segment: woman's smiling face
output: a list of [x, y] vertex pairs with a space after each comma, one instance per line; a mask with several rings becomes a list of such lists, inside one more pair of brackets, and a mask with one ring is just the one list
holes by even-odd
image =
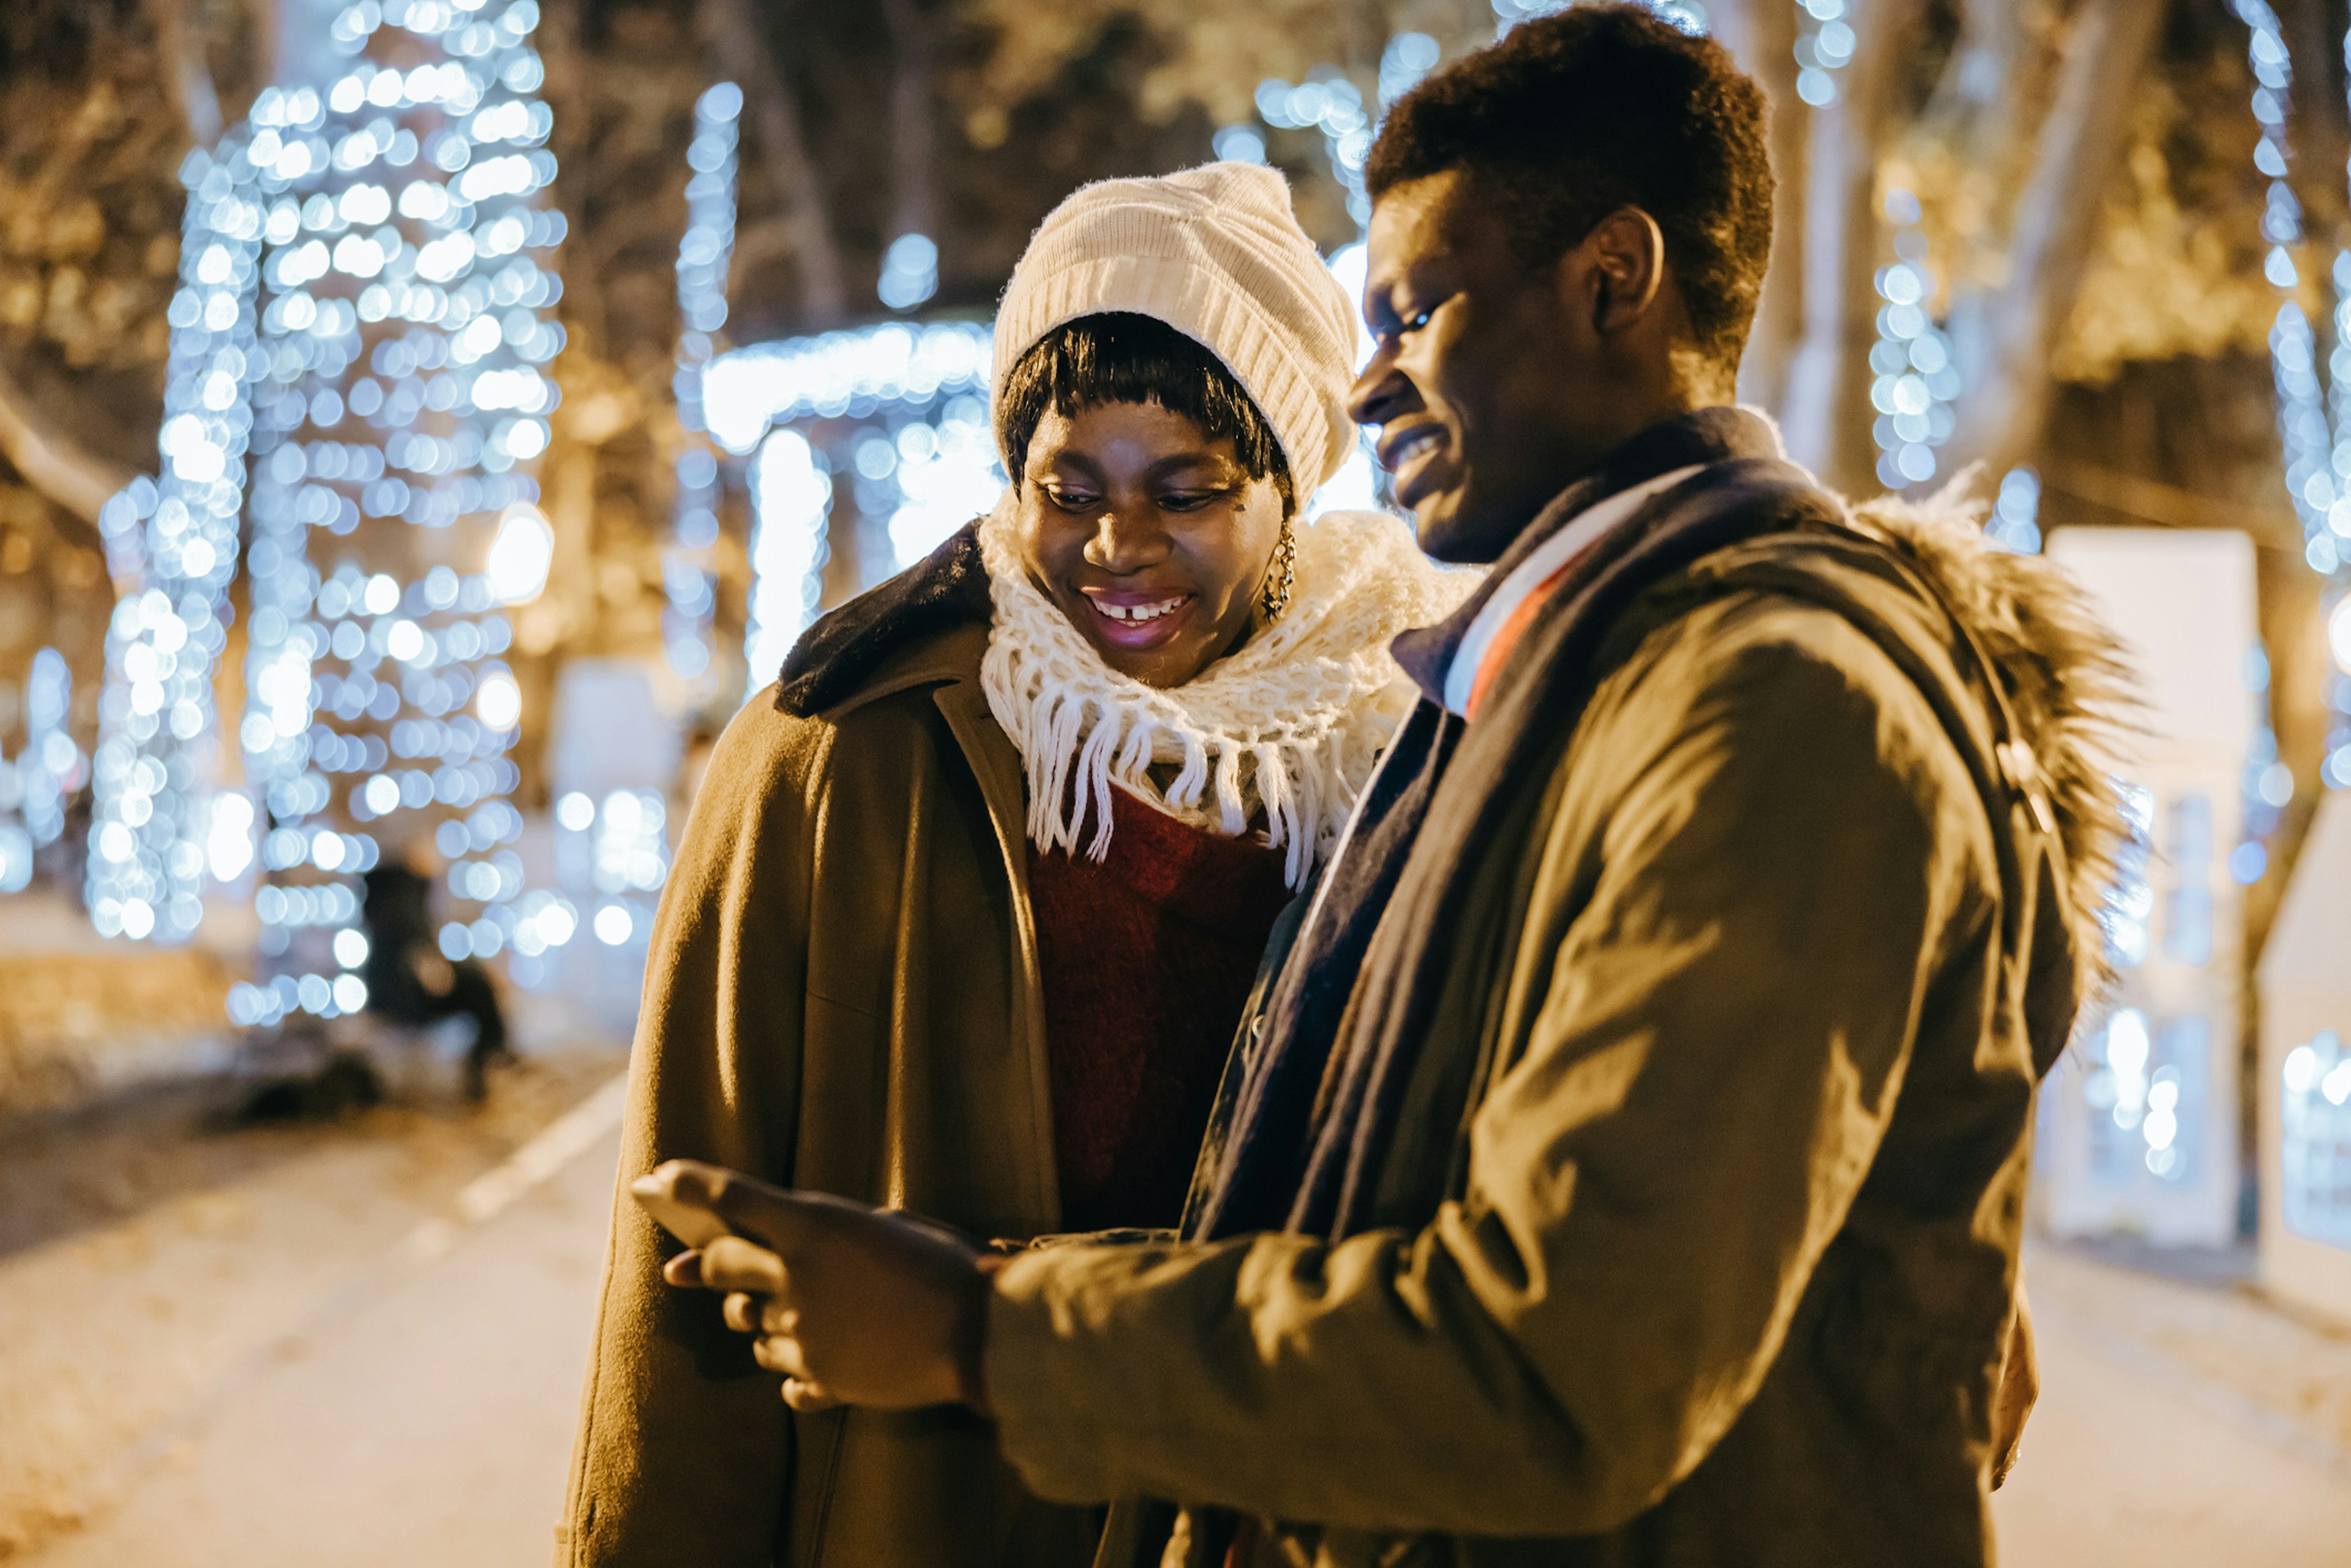
[[1152, 403], [1113, 402], [1065, 415], [1048, 407], [1030, 439], [1019, 495], [1019, 536], [1022, 559], [1035, 580], [1114, 670], [1156, 687], [1180, 686], [1241, 644], [1254, 625], [1259, 596], [1280, 535], [1285, 506], [1273, 479], [1250, 477], [1228, 438], [1207, 440], [1193, 420]]

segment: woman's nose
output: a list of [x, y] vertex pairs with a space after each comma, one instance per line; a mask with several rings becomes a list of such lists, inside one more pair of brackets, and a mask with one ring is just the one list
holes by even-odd
[[1106, 505], [1096, 519], [1084, 553], [1088, 563], [1113, 575], [1129, 575], [1159, 563], [1167, 554], [1168, 539], [1154, 508], [1143, 504]]

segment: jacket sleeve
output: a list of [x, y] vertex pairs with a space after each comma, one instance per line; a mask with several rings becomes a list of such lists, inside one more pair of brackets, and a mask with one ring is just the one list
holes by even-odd
[[793, 1429], [775, 1376], [754, 1364], [748, 1340], [724, 1328], [716, 1295], [664, 1286], [659, 1270], [680, 1249], [627, 1197], [627, 1183], [669, 1157], [695, 1157], [789, 1183], [799, 1105], [806, 963], [810, 793], [820, 769], [825, 727], [779, 715], [764, 697], [750, 703], [720, 740], [691, 811], [654, 926], [633, 1054], [611, 1239], [557, 1562], [563, 1568], [645, 1568], [688, 1562], [705, 1568], [768, 1568], [778, 1556]]
[[1288, 1234], [1138, 1249], [1062, 1249], [1017, 1260], [997, 1276], [985, 1375], [1007, 1451], [1036, 1490], [1063, 1499], [1156, 1495], [1342, 1529], [1541, 1536], [1607, 1531], [1638, 1514], [1697, 1464], [1755, 1395], [1821, 1253], [1839, 1228], [1892, 1112], [1938, 946], [1989, 855], [1988, 830], [1953, 749], [1914, 690], [1842, 621], [1784, 607], [1722, 623], [1620, 673], [1593, 706], [1529, 851], [1547, 857], [1526, 940], [1546, 942], [1518, 1053], [1473, 1113], [1465, 1191], [1423, 1229], [1371, 1231], [1335, 1244]]

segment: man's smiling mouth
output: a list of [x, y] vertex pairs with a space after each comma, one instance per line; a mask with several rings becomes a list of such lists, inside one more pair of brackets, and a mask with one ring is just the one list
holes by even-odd
[[1390, 436], [1382, 443], [1379, 455], [1382, 465], [1393, 473], [1399, 472], [1407, 465], [1444, 441], [1444, 432], [1439, 426], [1430, 423], [1416, 424]]

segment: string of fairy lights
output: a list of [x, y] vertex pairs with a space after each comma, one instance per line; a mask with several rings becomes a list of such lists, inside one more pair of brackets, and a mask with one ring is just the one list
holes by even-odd
[[89, 763], [71, 735], [72, 674], [66, 657], [52, 646], [37, 650], [28, 673], [22, 706], [26, 743], [14, 760], [0, 755], [0, 895], [20, 892], [31, 882], [37, 852], [63, 836], [69, 800], [88, 778]]
[[1799, 68], [1795, 88], [1800, 99], [1815, 109], [1825, 107], [1835, 100], [1838, 89], [1837, 73], [1852, 61], [1858, 39], [1847, 17], [1847, 0], [1796, 0], [1799, 37], [1792, 48]]
[[738, 122], [744, 99], [739, 85], [723, 80], [705, 90], [695, 103], [694, 136], [688, 149], [687, 224], [680, 241], [676, 269], [681, 326], [674, 387], [678, 421], [689, 438], [675, 458], [671, 542], [664, 555], [664, 580], [668, 603], [663, 616], [663, 640], [670, 667], [683, 681], [698, 681], [712, 663], [711, 620], [716, 600], [709, 554], [719, 539], [720, 467], [703, 435], [703, 376], [727, 317], [726, 286], [736, 228]]
[[1952, 402], [1961, 387], [1949, 340], [1928, 312], [1935, 291], [1919, 200], [1910, 190], [1896, 188], [1886, 194], [1882, 209], [1894, 228], [1895, 260], [1876, 272], [1875, 288], [1884, 302], [1876, 316], [1878, 337], [1870, 355], [1872, 404], [1878, 413], [1872, 432], [1880, 454], [1876, 473], [1889, 490], [1932, 480], [1937, 472], [1936, 450], [1949, 441], [1954, 427]]
[[[555, 175], [532, 0], [360, 0], [335, 16], [329, 41], [348, 63], [329, 82], [270, 87], [217, 147], [188, 160], [181, 290], [173, 298], [161, 480], [128, 486], [101, 518], [112, 563], [141, 569], [110, 623], [89, 867], [90, 918], [103, 934], [184, 939], [202, 919], [204, 879], [229, 885], [258, 861], [261, 974], [231, 992], [231, 1020], [251, 1026], [353, 1011], [365, 1004], [367, 945], [354, 882], [395, 845], [436, 844], [452, 896], [478, 907], [441, 942], [453, 957], [548, 940], [524, 905], [511, 747], [523, 715], [504, 606], [535, 596], [546, 580], [553, 541], [525, 467], [546, 447], [557, 389], [542, 370], [563, 343], [547, 314], [561, 285], [537, 259], [563, 238], [563, 220], [539, 195]], [[249, 510], [246, 709], [234, 729], [250, 793], [221, 786], [212, 754], [211, 669], [223, 648], [239, 518]]]
[[[272, 368], [258, 340], [255, 305], [266, 216], [254, 192], [269, 172], [242, 141], [214, 153], [193, 150], [180, 171], [187, 193], [178, 288], [168, 308], [169, 341], [158, 480], [135, 479], [101, 508], [99, 526], [110, 554], [137, 564], [135, 585], [119, 599], [106, 634], [107, 674], [99, 703], [100, 739], [92, 758], [93, 804], [85, 894], [93, 926], [103, 936], [185, 941], [201, 923], [207, 872], [224, 880], [242, 873], [252, 855], [224, 831], [219, 858], [209, 856], [214, 811], [232, 828], [238, 811], [215, 804], [214, 662], [226, 646], [227, 591], [235, 569], [254, 420], [253, 388]], [[311, 155], [307, 142], [286, 160]]]
[[[2292, 151], [2288, 130], [2294, 66], [2283, 26], [2266, 0], [2230, 0], [2231, 10], [2248, 29], [2248, 62], [2256, 81], [2250, 106], [2261, 131], [2253, 162], [2269, 182], [2262, 226], [2265, 276], [2282, 297], [2270, 340], [2285, 481], [2303, 528], [2305, 564], [2327, 582], [2323, 603], [2329, 649], [2337, 670], [2325, 693], [2332, 716], [2321, 775], [2329, 789], [2351, 788], [2351, 597], [2345, 593], [2342, 570], [2351, 554], [2351, 252], [2338, 245], [2328, 275], [2336, 297], [2333, 324], [2335, 340], [2322, 396], [2317, 335], [2296, 297], [2302, 279], [2293, 249], [2305, 241], [2300, 204], [2290, 185]], [[2291, 776], [2272, 775], [2254, 788], [2255, 800], [2273, 815], [2291, 799]]]

